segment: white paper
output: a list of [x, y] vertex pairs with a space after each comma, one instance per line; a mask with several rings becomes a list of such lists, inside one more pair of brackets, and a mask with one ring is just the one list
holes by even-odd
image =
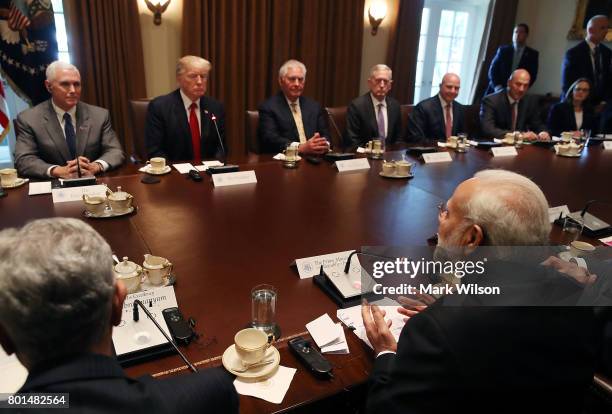
[[609, 237], [608, 237], [600, 239], [600, 241], [608, 246], [612, 246], [612, 236], [611, 236]]
[[447, 162], [451, 162], [453, 160], [452, 159], [449, 152], [436, 152], [434, 153], [426, 153], [422, 154], [423, 159], [426, 164], [433, 163]]
[[336, 323], [336, 328], [338, 336], [338, 339], [330, 344], [321, 348], [321, 353], [344, 354], [348, 354], [349, 350], [344, 331], [343, 327], [341, 322]]
[[447, 143], [438, 141], [437, 143], [438, 147], [445, 148], [447, 147]]
[[265, 379], [236, 378], [234, 382], [235, 389], [239, 394], [243, 395], [256, 397], [275, 404], [280, 404], [284, 398], [289, 388], [295, 373], [297, 370], [294, 368], [279, 366], [275, 374]]
[[511, 146], [508, 146], [504, 147], [495, 147], [491, 148], [491, 150], [493, 154], [493, 156], [497, 157], [504, 156], [514, 156], [518, 155], [516, 148]]
[[605, 150], [609, 150], [612, 149], [612, 141], [604, 141], [603, 144], [603, 146]]
[[51, 183], [50, 181], [46, 182], [30, 182], [29, 185], [29, 195], [49, 194], [52, 192]]
[[569, 209], [567, 205], [561, 205], [563, 206], [551, 207], [548, 210], [550, 223], [553, 223], [555, 220], [559, 218], [560, 212], [561, 214], [561, 218], [563, 218], [570, 213]]
[[366, 153], [366, 152], [365, 148], [361, 147], [358, 147], [356, 150], [356, 152], [361, 154]]
[[[303, 258], [297, 259], [295, 261], [298, 272], [301, 279], [310, 278], [320, 273], [320, 268], [322, 265], [325, 271], [326, 271], [340, 267], [344, 268], [348, 256], [354, 251], [350, 250], [341, 252]], [[355, 254], [351, 261], [352, 267], [359, 264], [358, 258]]]
[[22, 387], [26, 380], [28, 373], [27, 369], [22, 365], [14, 354], [10, 356], [4, 352], [4, 348], [0, 347], [0, 371], [3, 375], [0, 375], [0, 393], [8, 393], [12, 394], [18, 391]]
[[[117, 355], [128, 353], [167, 343], [166, 339], [149, 318], [143, 310], [139, 306], [139, 322], [133, 321], [133, 303], [135, 299], [139, 299], [148, 310], [154, 315], [155, 319], [170, 337], [170, 333], [162, 314], [162, 310], [171, 307], [177, 307], [176, 297], [172, 286], [166, 286], [142, 292], [138, 292], [127, 296], [124, 302], [122, 314], [122, 320], [118, 326], [113, 329], [112, 337]], [[152, 302], [152, 306], [148, 305]]]
[[190, 170], [194, 170], [196, 168], [190, 163], [180, 163], [176, 164], [173, 164], [173, 166], [179, 173], [184, 174], [188, 173]]
[[338, 340], [338, 332], [336, 326], [328, 314], [327, 313], [306, 324], [306, 328], [319, 348], [332, 344]]
[[244, 171], [226, 173], [216, 174], [212, 175], [214, 187], [222, 187], [236, 185], [248, 184], [257, 183], [257, 179], [254, 170]]
[[[283, 161], [285, 161], [286, 157], [285, 154], [281, 153], [277, 153], [273, 158], [273, 159]], [[302, 158], [298, 155], [296, 155], [295, 158], [296, 161], [300, 161], [301, 159]]]
[[71, 187], [66, 188], [54, 189], [52, 191], [53, 203], [76, 201], [82, 201], [82, 197], [84, 194], [90, 196], [99, 196], [106, 197], [106, 193], [107, 187], [104, 185], [93, 185], [89, 186]]
[[370, 165], [367, 158], [357, 158], [353, 159], [345, 160], [340, 160], [335, 162], [337, 168], [339, 172], [356, 171], [361, 170], [365, 170], [370, 169]]
[[210, 167], [221, 166], [225, 165], [224, 164], [217, 160], [212, 160], [214, 161], [204, 161], [203, 160], [202, 165], [197, 165], [195, 166], [196, 170], [201, 171], [205, 171]]
[[[349, 308], [337, 310], [337, 317], [348, 327], [352, 327], [355, 334], [371, 348], [373, 348], [367, 337], [363, 323], [363, 320], [361, 314], [361, 305], [357, 305]], [[392, 322], [390, 329], [396, 341], [398, 341], [402, 330], [405, 324], [404, 319], [405, 317], [397, 311], [399, 304], [395, 304], [393, 305], [379, 305], [380, 309], [386, 311], [385, 318], [386, 321], [391, 320]], [[393, 301], [385, 299], [383, 303], [392, 303]]]

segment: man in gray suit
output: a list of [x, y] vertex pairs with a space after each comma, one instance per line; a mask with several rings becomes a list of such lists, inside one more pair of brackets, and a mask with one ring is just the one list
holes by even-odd
[[38, 178], [58, 177], [65, 178], [73, 177], [77, 172], [77, 157], [81, 173], [85, 175], [95, 175], [119, 166], [124, 162], [124, 155], [121, 145], [111, 125], [108, 110], [80, 102], [81, 88], [81, 80], [79, 71], [75, 66], [56, 60], [47, 67], [45, 85], [52, 97], [48, 100], [19, 114], [16, 121], [16, 129], [17, 137], [15, 151], [15, 164], [20, 176]]

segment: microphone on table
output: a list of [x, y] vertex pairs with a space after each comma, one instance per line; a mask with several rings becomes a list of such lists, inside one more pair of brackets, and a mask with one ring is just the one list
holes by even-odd
[[136, 299], [133, 303], [133, 320], [137, 323], [139, 319], [139, 315], [138, 306], [140, 306], [148, 317], [155, 325], [157, 328], [163, 335], [166, 339], [174, 348], [180, 356], [190, 369], [194, 372], [199, 372], [196, 368], [186, 357], [180, 350], [174, 342], [163, 329], [155, 319], [153, 316], [140, 300]]
[[338, 135], [340, 137], [341, 143], [342, 144], [344, 144], [344, 138], [339, 128], [336, 123], [334, 118], [331, 112], [328, 108], [325, 108], [325, 110], [328, 116], [335, 131]]
[[213, 123], [215, 128], [218, 139], [222, 152], [222, 159], [225, 164], [227, 154], [226, 153], [223, 143], [223, 139], [221, 138], [217, 122], [217, 118], [215, 114], [204, 109], [204, 113], [209, 116]]
[[77, 171], [78, 178], [80, 178], [82, 177], [82, 173], [81, 173], [79, 157], [77, 155], [76, 159]]
[[391, 260], [395, 260], [396, 258], [397, 257], [392, 257], [375, 254], [370, 253], [366, 253], [359, 250], [354, 250], [354, 251], [350, 253], [346, 261], [344, 268], [344, 273], [348, 275], [352, 257], [356, 255], [362, 255], [377, 258], [387, 259]]

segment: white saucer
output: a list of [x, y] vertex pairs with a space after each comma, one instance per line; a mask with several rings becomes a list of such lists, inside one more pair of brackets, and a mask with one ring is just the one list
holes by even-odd
[[7, 189], [16, 188], [21, 186], [24, 184], [29, 181], [29, 179], [19, 178], [17, 178], [15, 182], [11, 185], [4, 185], [1, 187]]
[[557, 153], [556, 155], [564, 157], [576, 158], [581, 157], [582, 154], [567, 154]]
[[164, 175], [170, 172], [171, 172], [171, 167], [168, 165], [167, 165], [162, 169], [158, 171], [159, 170], [153, 170], [149, 165], [145, 167], [145, 171], [147, 174], [156, 175]]
[[407, 175], [390, 174], [386, 174], [382, 171], [378, 173], [380, 176], [388, 178], [394, 178], [398, 179], [413, 178], [414, 176], [415, 175], [411, 173]]
[[274, 372], [280, 364], [280, 355], [277, 349], [273, 345], [267, 350], [263, 360], [268, 360], [273, 357], [275, 361], [269, 364], [258, 366], [241, 373], [234, 370], [233, 367], [241, 369], [242, 363], [236, 352], [234, 343], [232, 345], [227, 348], [223, 354], [222, 359], [223, 366], [230, 372], [238, 377], [245, 378], [257, 378], [266, 376]]

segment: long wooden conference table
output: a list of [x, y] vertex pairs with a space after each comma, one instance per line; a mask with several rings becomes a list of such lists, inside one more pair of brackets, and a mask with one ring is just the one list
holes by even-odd
[[[413, 180], [389, 179], [378, 176], [383, 162], [370, 160], [371, 170], [352, 173], [338, 173], [334, 165], [326, 162], [316, 165], [301, 161], [297, 169], [287, 169], [269, 156], [251, 156], [240, 165], [241, 171], [254, 169], [258, 183], [215, 189], [208, 174], [200, 184], [173, 170], [156, 184], [144, 185], [135, 166], [127, 166], [99, 179], [113, 189], [118, 186], [134, 195], [138, 210], [134, 215], [110, 219], [87, 219], [82, 217], [83, 207], [79, 202], [53, 204], [50, 195], [28, 196], [27, 186], [8, 191], [8, 196], [1, 200], [0, 228], [23, 225], [29, 220], [45, 217], [73, 217], [83, 218], [107, 239], [116, 254], [141, 263], [146, 252], [166, 257], [173, 263], [177, 281], [175, 288], [178, 304], [184, 315], [197, 321], [196, 329], [203, 337], [185, 348], [186, 356], [199, 368], [221, 365], [221, 354], [233, 341], [233, 335], [250, 321], [250, 291], [253, 286], [263, 283], [271, 284], [278, 289], [277, 320], [283, 334], [276, 344], [281, 353], [281, 365], [299, 368], [281, 405], [276, 405], [250, 397], [240, 396], [241, 412], [277, 412], [301, 407], [364, 385], [372, 368], [373, 356], [368, 347], [347, 329], [346, 335], [350, 350], [349, 355], [326, 355], [334, 367], [334, 379], [316, 380], [287, 349], [287, 340], [299, 335], [307, 336], [305, 324], [326, 312], [335, 319], [337, 307], [310, 279], [301, 279], [289, 265], [293, 259], [378, 245], [424, 246], [437, 229], [437, 205], [450, 197], [458, 183], [487, 168], [503, 168], [527, 175], [543, 188], [551, 206], [567, 204], [571, 211], [580, 210], [592, 198], [612, 204], [612, 152], [599, 146], [588, 147], [580, 158], [557, 157], [549, 148], [526, 146], [514, 157], [494, 157], [487, 151], [474, 148], [463, 154], [451, 152], [453, 162], [427, 165], [401, 150], [386, 153], [386, 159], [406, 158], [416, 162]], [[129, 375], [152, 374], [157, 377], [190, 374], [176, 354], [127, 368]], [[595, 203], [589, 211], [608, 222], [612, 222], [612, 207]], [[553, 239], [560, 230], [553, 228]]]

